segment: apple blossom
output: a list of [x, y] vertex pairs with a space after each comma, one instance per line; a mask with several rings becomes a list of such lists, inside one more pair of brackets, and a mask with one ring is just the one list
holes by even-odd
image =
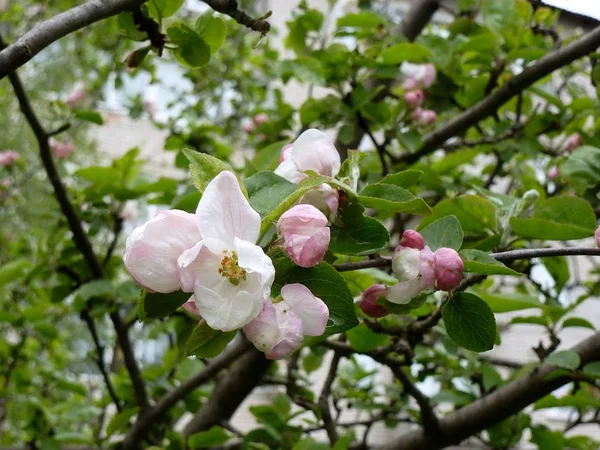
[[417, 88], [426, 89], [435, 83], [436, 79], [436, 67], [432, 64], [415, 64], [406, 62], [401, 65], [400, 70], [405, 80], [404, 85], [404, 90], [413, 90]]
[[424, 126], [429, 126], [433, 124], [437, 119], [437, 115], [435, 111], [431, 110], [420, 110], [417, 114], [413, 116], [413, 120], [415, 120], [419, 125]]
[[194, 215], [180, 210], [160, 211], [148, 222], [138, 227], [128, 236], [124, 256], [124, 262], [127, 269], [136, 282], [151, 292], [169, 293], [180, 289], [180, 271], [178, 263], [179, 256], [186, 250], [192, 247], [202, 239]]
[[304, 172], [309, 171], [313, 171], [320, 175], [334, 177], [338, 174], [341, 166], [341, 162], [339, 154], [332, 142], [328, 139], [326, 135], [320, 131], [315, 129], [309, 129], [302, 133], [292, 145], [291, 151], [286, 148], [282, 153], [283, 160], [276, 169], [275, 173], [293, 183], [298, 183], [308, 176]]
[[178, 258], [181, 288], [185, 292], [194, 292], [197, 310], [211, 328], [224, 331], [234, 330], [247, 324], [261, 312], [263, 305], [269, 298], [275, 272], [272, 262], [259, 246], [255, 245], [259, 235], [261, 219], [259, 215], [250, 205], [242, 192], [237, 179], [233, 173], [225, 171], [215, 177], [207, 186], [201, 198], [195, 214], [196, 224], [202, 239], [192, 247], [184, 251]]
[[555, 166], [553, 166], [549, 168], [548, 173], [548, 178], [553, 180], [556, 179], [559, 175], [559, 169]]
[[319, 336], [324, 333], [329, 317], [329, 310], [322, 300], [314, 296], [310, 290], [304, 285], [295, 283], [286, 285], [281, 290], [282, 301], [274, 303], [270, 300], [265, 302], [259, 315], [243, 328], [247, 338], [252, 341], [256, 348], [265, 353], [268, 359], [281, 359], [290, 355], [302, 345], [303, 336]]
[[301, 204], [291, 208], [282, 215], [277, 224], [277, 229], [279, 236], [283, 238], [286, 252], [296, 264], [302, 267], [313, 267], [321, 262], [327, 250], [330, 240], [330, 230], [327, 225], [328, 221], [326, 216], [314, 206], [306, 204]]
[[382, 297], [387, 298], [388, 294], [388, 288], [381, 284], [376, 284], [371, 286], [363, 292], [362, 298], [359, 304], [360, 309], [368, 316], [375, 318], [379, 318], [388, 315], [388, 310], [383, 306], [376, 302]]
[[406, 102], [409, 107], [414, 108], [422, 105], [424, 100], [424, 96], [423, 91], [419, 90], [416, 90], [412, 91], [406, 92], [404, 97]]
[[597, 246], [600, 248], [600, 226], [596, 229], [595, 234], [595, 238]]
[[191, 314], [195, 316], [198, 316], [198, 318], [202, 318], [201, 317], [200, 313], [196, 307], [195, 296], [191, 296], [189, 300], [181, 306]]
[[567, 137], [564, 144], [568, 152], [572, 152], [582, 144], [582, 139], [580, 134], [576, 133]]
[[439, 290], [450, 291], [456, 288], [461, 283], [464, 268], [464, 264], [458, 253], [454, 250], [449, 248], [440, 248], [435, 253], [434, 273], [437, 287]]
[[243, 122], [242, 128], [245, 133], [249, 134], [253, 132], [254, 128], [253, 124], [250, 122], [245, 122], [244, 124]]
[[85, 98], [86, 93], [83, 82], [79, 82], [66, 96], [64, 99], [64, 103], [70, 106], [73, 106], [78, 103]]
[[72, 151], [74, 150], [74, 146], [72, 142], [64, 142], [58, 141], [52, 138], [51, 138], [49, 143], [55, 157], [59, 158], [63, 158], [69, 156]]
[[13, 165], [19, 158], [20, 160], [20, 155], [16, 152], [12, 150], [5, 150], [1, 152], [0, 153], [0, 166], [5, 166], [7, 167]]
[[399, 245], [404, 247], [415, 248], [413, 249], [423, 250], [424, 246], [425, 246], [423, 237], [420, 233], [414, 230], [407, 230], [402, 233], [402, 238]]
[[263, 123], [267, 122], [269, 118], [267, 114], [265, 113], [258, 113], [253, 119], [253, 121], [256, 126], [260, 126]]
[[390, 290], [388, 296], [388, 301], [398, 304], [407, 304], [413, 298], [424, 290], [430, 290], [434, 289], [435, 281], [434, 275], [435, 255], [427, 245], [421, 250], [398, 246], [395, 252], [392, 265], [395, 274], [400, 282], [393, 286]]

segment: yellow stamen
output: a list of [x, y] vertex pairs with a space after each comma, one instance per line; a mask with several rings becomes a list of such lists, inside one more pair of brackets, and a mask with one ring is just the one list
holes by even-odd
[[218, 273], [229, 280], [229, 282], [236, 286], [238, 286], [241, 281], [246, 279], [246, 271], [238, 266], [238, 257], [237, 252], [233, 251], [230, 257], [229, 252], [225, 252], [225, 255], [221, 261], [221, 268], [218, 269]]

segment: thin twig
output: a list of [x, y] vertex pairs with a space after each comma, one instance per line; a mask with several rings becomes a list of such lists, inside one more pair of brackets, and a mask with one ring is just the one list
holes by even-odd
[[229, 16], [242, 25], [246, 26], [246, 27], [265, 35], [270, 31], [270, 24], [261, 18], [257, 19], [254, 19], [244, 12], [238, 9], [238, 2], [235, 0], [201, 0], [205, 3], [210, 6], [213, 10]]
[[319, 405], [323, 421], [331, 446], [335, 444], [339, 438], [339, 435], [336, 426], [336, 424], [332, 417], [329, 402], [329, 397], [331, 394], [331, 389], [337, 374], [337, 369], [342, 356], [341, 354], [336, 352], [333, 356], [331, 361], [329, 370], [323, 387], [319, 397]]

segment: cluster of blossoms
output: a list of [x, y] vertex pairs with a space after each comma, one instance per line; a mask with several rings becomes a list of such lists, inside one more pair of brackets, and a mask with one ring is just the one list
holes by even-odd
[[253, 118], [251, 122], [249, 121], [243, 124], [242, 127], [244, 131], [248, 134], [252, 133], [255, 129], [255, 128], [260, 127], [260, 125], [268, 121], [269, 117], [266, 113], [259, 113]]
[[60, 158], [65, 158], [69, 156], [74, 150], [74, 146], [72, 142], [64, 142], [56, 140], [53, 138], [51, 138], [49, 144], [52, 151], [55, 157]]
[[2, 166], [7, 167], [12, 166], [19, 158], [20, 160], [20, 155], [16, 152], [12, 150], [5, 150], [0, 152], [0, 167]]
[[[169, 293], [180, 290], [193, 294], [183, 308], [200, 316], [213, 329], [227, 331], [243, 328], [248, 338], [271, 359], [285, 358], [300, 347], [304, 335], [317, 336], [323, 334], [329, 318], [328, 307], [305, 286], [297, 283], [283, 286], [280, 297], [271, 298], [271, 288], [276, 274], [272, 261], [257, 244], [262, 219], [245, 198], [235, 174], [225, 171], [216, 176], [207, 186], [194, 215], [180, 210], [164, 211], [133, 231], [127, 240], [124, 261], [131, 276], [149, 292]], [[292, 260], [301, 267], [313, 267], [321, 262], [329, 244], [330, 232], [328, 224], [337, 211], [337, 192], [324, 184], [311, 196], [306, 196], [281, 216], [277, 224], [279, 240]], [[291, 145], [283, 149], [279, 173], [296, 183], [306, 176], [303, 172], [311, 169], [321, 175], [335, 176], [340, 170], [340, 158], [332, 143], [318, 130], [307, 130]], [[307, 203], [313, 199], [316, 206]]]
[[365, 314], [372, 317], [382, 317], [388, 314], [387, 308], [377, 302], [382, 297], [392, 303], [401, 304], [408, 304], [411, 300], [422, 292], [436, 290], [451, 291], [458, 286], [462, 279], [464, 267], [463, 261], [455, 250], [443, 247], [433, 252], [425, 243], [421, 234], [413, 230], [408, 230], [403, 233], [401, 242], [395, 250], [392, 262], [392, 269], [399, 282], [389, 289], [385, 286], [380, 284], [372, 286], [363, 292], [363, 296], [359, 305]]
[[400, 69], [404, 79], [403, 83], [404, 97], [407, 106], [412, 109], [411, 118], [414, 122], [421, 126], [428, 126], [433, 124], [437, 118], [435, 111], [422, 108], [425, 96], [423, 91], [430, 87], [436, 80], [436, 67], [432, 64], [424, 64], [422, 65], [410, 63], [403, 63]]

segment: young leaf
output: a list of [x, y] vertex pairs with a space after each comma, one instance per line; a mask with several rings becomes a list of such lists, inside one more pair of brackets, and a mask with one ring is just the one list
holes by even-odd
[[593, 235], [596, 228], [596, 217], [593, 209], [589, 203], [584, 199], [572, 196], [561, 196], [549, 198], [543, 201], [537, 206], [531, 218], [511, 217], [510, 224], [514, 233], [523, 237], [548, 240], [559, 240], [582, 239]]
[[261, 171], [244, 180], [244, 183], [248, 192], [248, 199], [251, 206], [263, 217], [277, 206], [285, 198], [296, 190], [296, 185], [290, 182], [270, 171]]
[[570, 317], [565, 320], [562, 325], [562, 328], [577, 327], [586, 328], [590, 329], [595, 330], [595, 328], [593, 324], [589, 321], [583, 318], [577, 317]]
[[367, 352], [379, 347], [386, 345], [390, 340], [390, 336], [388, 335], [377, 333], [373, 331], [364, 324], [362, 324], [348, 331], [347, 332], [347, 336], [353, 349], [359, 352]]
[[567, 369], [574, 370], [578, 368], [581, 362], [580, 356], [575, 352], [571, 350], [567, 350], [554, 353], [549, 356], [544, 360], [544, 364], [548, 364], [557, 366], [561, 368]]
[[188, 440], [188, 444], [189, 448], [194, 449], [214, 448], [223, 444], [231, 438], [230, 434], [223, 428], [215, 425], [208, 430], [196, 433], [191, 435]]
[[79, 119], [101, 125], [103, 124], [103, 118], [101, 114], [96, 111], [84, 110], [74, 110], [74, 116]]
[[192, 294], [179, 291], [167, 294], [157, 293], [149, 293], [144, 288], [141, 292], [137, 307], [138, 317], [140, 321], [144, 321], [147, 318], [162, 318], [167, 316], [176, 310], [186, 302], [189, 300]]
[[193, 331], [185, 345], [186, 354], [191, 355], [195, 355], [202, 358], [212, 358], [218, 356], [226, 347], [229, 342], [235, 337], [237, 330], [226, 332], [218, 330], [214, 330], [207, 325], [206, 321], [202, 320]]
[[488, 275], [514, 275], [518, 276], [522, 274], [507, 267], [502, 263], [498, 261], [488, 253], [474, 249], [468, 249], [460, 252], [460, 255], [463, 261], [465, 273], [466, 272]]
[[362, 190], [359, 196], [359, 201], [365, 206], [380, 210], [391, 212], [402, 212], [410, 214], [429, 215], [431, 211], [429, 207], [423, 199], [416, 197], [407, 190], [395, 185], [384, 183], [375, 183], [367, 186]]
[[151, 17], [157, 20], [167, 18], [175, 14], [180, 8], [183, 4], [185, 0], [150, 0], [147, 4], [148, 8], [148, 12]]
[[225, 41], [227, 28], [224, 21], [218, 17], [213, 17], [213, 11], [209, 10], [199, 16], [195, 24], [194, 29], [202, 39], [210, 48], [210, 53], [211, 55], [218, 51]]
[[[203, 192], [206, 187], [213, 178], [223, 171], [232, 171], [231, 167], [227, 164], [215, 157], [207, 154], [188, 149], [183, 149], [182, 151], [190, 163], [190, 170], [194, 184], [200, 192]], [[245, 196], [247, 196], [246, 187], [240, 182], [240, 186]]]
[[389, 234], [385, 227], [377, 220], [364, 215], [364, 208], [359, 204], [353, 203], [346, 207], [331, 228], [331, 240], [329, 248], [336, 253], [348, 255], [364, 255], [373, 253], [386, 247], [389, 242]]
[[497, 208], [491, 201], [481, 196], [473, 195], [465, 195], [454, 198], [444, 199], [434, 206], [433, 211], [431, 216], [424, 218], [421, 222], [420, 227], [423, 228], [429, 224], [443, 217], [454, 215], [458, 220], [464, 233], [468, 235], [475, 235], [477, 236], [486, 235], [491, 231], [495, 231], [497, 224], [496, 220]]
[[395, 65], [406, 61], [407, 62], [419, 63], [428, 61], [431, 57], [431, 52], [427, 48], [420, 44], [416, 43], [403, 42], [391, 46], [383, 50], [380, 57], [384, 64]]
[[420, 231], [426, 244], [434, 251], [442, 247], [451, 248], [458, 251], [462, 245], [463, 239], [463, 232], [459, 222], [455, 216], [451, 215], [440, 219], [430, 224], [421, 230]]
[[407, 189], [413, 185], [423, 176], [423, 172], [419, 170], [409, 169], [400, 172], [388, 175], [381, 180], [380, 183], [391, 184], [402, 188]]
[[467, 293], [458, 293], [451, 298], [442, 309], [442, 314], [449, 337], [458, 345], [468, 350], [479, 352], [489, 351], [493, 348], [496, 336], [496, 324], [494, 314], [488, 305], [480, 298], [473, 294]]

